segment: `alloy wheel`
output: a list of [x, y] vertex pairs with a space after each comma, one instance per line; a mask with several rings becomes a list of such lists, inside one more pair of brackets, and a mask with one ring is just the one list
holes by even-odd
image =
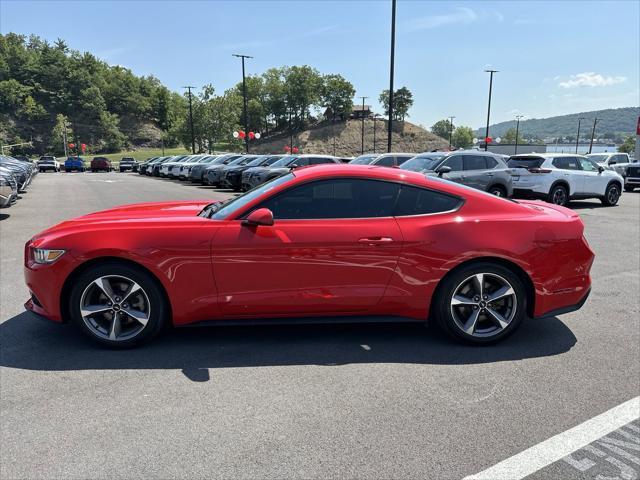
[[129, 278], [118, 275], [108, 275], [96, 278], [86, 287], [81, 296], [79, 308], [82, 320], [92, 333], [98, 337], [112, 341], [122, 341], [134, 338], [146, 327], [150, 317], [151, 307], [148, 295], [140, 285]]
[[618, 190], [617, 186], [613, 185], [609, 187], [607, 194], [607, 199], [609, 203], [613, 205], [614, 204], [618, 201], [620, 194], [619, 190]]
[[555, 187], [557, 188], [553, 191], [552, 200], [553, 204], [564, 206], [566, 203], [567, 199], [567, 195], [565, 189], [561, 187]]
[[493, 273], [478, 273], [464, 279], [455, 289], [450, 302], [451, 314], [458, 328], [468, 335], [475, 337], [492, 337], [506, 329], [514, 318], [517, 310], [517, 297], [513, 287], [505, 278]]

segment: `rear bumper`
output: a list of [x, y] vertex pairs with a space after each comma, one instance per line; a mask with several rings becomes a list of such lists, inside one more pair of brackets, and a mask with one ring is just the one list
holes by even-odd
[[590, 286], [577, 303], [558, 308], [547, 312], [534, 318], [540, 319], [552, 317], [576, 311], [580, 309], [586, 302], [591, 292]]
[[542, 200], [547, 198], [548, 194], [546, 193], [538, 192], [532, 189], [524, 188], [513, 188], [513, 192], [512, 196], [516, 198], [531, 199], [537, 199]]

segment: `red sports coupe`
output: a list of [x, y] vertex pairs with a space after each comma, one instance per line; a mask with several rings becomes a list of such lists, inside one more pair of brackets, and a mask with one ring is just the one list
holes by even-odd
[[166, 325], [183, 326], [197, 323], [335, 321], [434, 321], [451, 335], [466, 342], [487, 343], [506, 337], [527, 317], [546, 317], [581, 308], [590, 291], [590, 270], [594, 257], [583, 235], [583, 224], [577, 214], [565, 208], [541, 202], [509, 200], [443, 180], [408, 171], [372, 166], [326, 165], [298, 169], [225, 202], [167, 202], [123, 206], [66, 221], [33, 237], [25, 246], [25, 278], [32, 295], [25, 308], [55, 322], [73, 321], [91, 338], [108, 346], [125, 347], [148, 341]]

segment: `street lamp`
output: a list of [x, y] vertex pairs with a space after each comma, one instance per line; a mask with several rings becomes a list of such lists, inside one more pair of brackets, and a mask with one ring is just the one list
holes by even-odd
[[192, 100], [192, 96], [191, 89], [196, 87], [190, 86], [186, 86], [182, 88], [184, 88], [188, 89], [189, 107], [189, 116], [191, 136], [192, 148], [192, 154], [195, 154], [195, 143], [194, 126], [193, 121]]
[[245, 73], [245, 58], [254, 58], [251, 56], [239, 54], [231, 54], [235, 57], [241, 58], [242, 62], [243, 96], [243, 118], [245, 137], [245, 147], [246, 153], [249, 153], [249, 141], [248, 128], [247, 105], [247, 95]]
[[363, 96], [358, 98], [362, 98], [362, 114], [361, 135], [361, 154], [364, 154], [364, 138], [365, 118], [365, 99], [369, 98], [370, 97]]
[[516, 133], [515, 144], [514, 155], [517, 155], [518, 141], [519, 131], [519, 127], [520, 119], [524, 117], [524, 115], [518, 115], [514, 118], [516, 118]]
[[488, 69], [484, 71], [490, 74], [490, 82], [489, 89], [488, 106], [487, 117], [485, 137], [485, 151], [489, 150], [488, 149], [489, 126], [490, 117], [490, 113], [492, 93], [492, 87], [493, 75], [499, 71]]
[[579, 117], [578, 122], [578, 126], [576, 140], [576, 145], [575, 152], [577, 155], [578, 151], [578, 147], [580, 131], [581, 121], [585, 119], [585, 117]]
[[453, 149], [452, 148], [452, 142], [453, 124], [453, 118], [454, 120], [455, 116], [450, 116], [449, 119], [450, 119], [449, 132], [449, 150]]
[[592, 153], [592, 149], [595, 132], [596, 126], [599, 120], [596, 116], [594, 119], [594, 121], [591, 136], [589, 151], [588, 153], [590, 154]]
[[391, 38], [390, 63], [390, 74], [389, 97], [388, 139], [387, 144], [387, 152], [391, 154], [392, 144], [392, 121], [393, 115], [394, 77], [394, 68], [395, 46], [395, 35], [396, 13], [396, 0], [392, 0]]

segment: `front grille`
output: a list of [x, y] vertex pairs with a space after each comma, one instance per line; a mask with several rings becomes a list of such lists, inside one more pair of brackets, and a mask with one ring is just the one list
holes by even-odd
[[631, 166], [627, 168], [627, 176], [634, 177], [640, 177], [640, 166]]

